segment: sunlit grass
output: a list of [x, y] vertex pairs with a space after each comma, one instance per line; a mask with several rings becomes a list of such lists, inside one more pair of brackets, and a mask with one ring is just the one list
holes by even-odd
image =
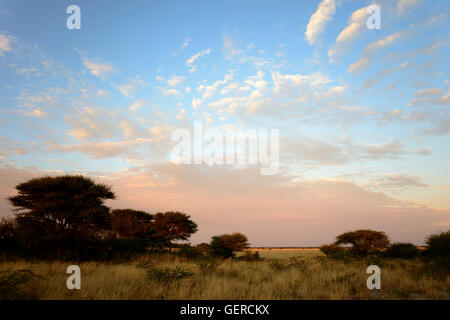
[[[65, 273], [69, 262], [39, 262], [35, 263], [22, 261], [0, 263], [0, 271], [26, 269], [38, 274], [41, 278], [33, 278], [23, 290], [31, 297], [42, 299], [450, 299], [450, 278], [448, 274], [441, 275], [438, 279], [424, 272], [422, 260], [414, 260], [409, 261], [392, 259], [381, 261], [381, 289], [375, 293], [366, 288], [366, 267], [373, 262], [363, 261], [341, 262], [324, 257], [298, 254], [292, 259], [292, 252], [282, 252], [274, 250], [260, 251], [265, 260], [256, 262], [236, 261], [230, 260], [222, 263], [212, 272], [202, 273], [198, 264], [168, 255], [147, 256], [131, 262], [118, 264], [93, 262], [80, 263], [81, 273], [81, 290], [69, 290], [66, 286], [66, 281], [69, 275]], [[158, 281], [148, 276], [149, 267], [162, 272], [177, 268], [195, 275], [173, 281]]]

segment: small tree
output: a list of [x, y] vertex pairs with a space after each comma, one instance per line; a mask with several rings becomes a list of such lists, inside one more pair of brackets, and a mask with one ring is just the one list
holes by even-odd
[[139, 211], [131, 209], [116, 209], [111, 211], [111, 229], [116, 236], [121, 237], [131, 237], [142, 240], [147, 241], [153, 239], [156, 232], [154, 228], [153, 215], [143, 211]]
[[357, 230], [352, 232], [347, 232], [337, 236], [335, 244], [337, 245], [344, 244], [348, 244], [352, 245], [352, 249], [356, 255], [361, 256], [366, 256], [370, 249], [377, 249], [386, 248], [389, 244], [389, 240], [384, 232], [369, 230]]
[[407, 259], [411, 259], [415, 257], [419, 254], [419, 249], [411, 243], [392, 243], [387, 249], [384, 254], [388, 257]]
[[450, 270], [450, 230], [435, 234], [428, 236], [426, 240], [427, 247], [424, 253], [426, 257], [432, 258], [436, 266], [445, 268], [446, 270]]
[[210, 250], [213, 255], [219, 256], [225, 258], [231, 258], [235, 256], [235, 251], [241, 251], [249, 246], [247, 237], [241, 233], [235, 233], [231, 234], [226, 234], [212, 237], [212, 240], [210, 244]]
[[156, 213], [154, 216], [154, 225], [156, 233], [156, 237], [162, 240], [169, 248], [169, 252], [171, 252], [173, 245], [173, 241], [180, 240], [188, 240], [189, 237], [198, 230], [197, 224], [191, 220], [190, 216], [184, 213], [178, 212], [166, 212], [164, 213]]
[[450, 256], [450, 230], [447, 231], [435, 234], [433, 234], [427, 237], [426, 242], [427, 246], [426, 250], [428, 255], [435, 256]]
[[59, 250], [65, 246], [77, 246], [82, 243], [100, 239], [110, 224], [109, 208], [104, 205], [104, 199], [114, 199], [115, 195], [109, 186], [96, 183], [91, 179], [80, 175], [65, 175], [63, 176], [34, 178], [15, 186], [19, 194], [8, 198], [16, 213], [16, 217], [18, 236], [26, 248], [33, 248], [33, 253], [38, 248], [51, 251]]

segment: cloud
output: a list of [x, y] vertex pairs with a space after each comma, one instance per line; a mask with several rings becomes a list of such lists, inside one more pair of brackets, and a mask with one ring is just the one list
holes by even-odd
[[371, 66], [373, 61], [376, 57], [377, 52], [383, 48], [391, 45], [404, 37], [404, 33], [400, 32], [397, 32], [386, 37], [382, 39], [377, 40], [364, 48], [361, 56], [359, 60], [349, 66], [348, 71], [350, 73], [358, 73], [367, 68]]
[[242, 52], [236, 45], [234, 40], [233, 39], [230, 35], [224, 34], [223, 37], [223, 42], [222, 51], [224, 55], [226, 60], [230, 60], [234, 58], [235, 56], [239, 56]]
[[177, 97], [181, 96], [181, 94], [179, 90], [175, 89], [169, 89], [161, 87], [156, 87], [164, 94], [162, 95], [168, 96], [172, 96]]
[[201, 51], [190, 57], [186, 62], [186, 63], [188, 66], [192, 66], [196, 60], [206, 55], [209, 55], [211, 51], [209, 48], [208, 49]]
[[108, 75], [113, 73], [115, 70], [113, 66], [111, 65], [112, 64], [95, 62], [84, 57], [83, 62], [84, 66], [89, 70], [91, 74], [103, 79], [104, 78]]
[[232, 75], [230, 74], [226, 74], [223, 80], [218, 80], [211, 85], [200, 85], [197, 89], [198, 92], [202, 93], [202, 98], [205, 99], [212, 96], [218, 89], [218, 87], [227, 83], [232, 79]]
[[395, 157], [400, 154], [402, 154], [406, 152], [404, 148], [405, 144], [402, 142], [398, 140], [392, 140], [387, 142], [376, 144], [371, 144], [363, 146], [363, 150], [368, 154], [372, 156], [378, 157], [379, 156], [390, 156]]
[[172, 87], [176, 87], [179, 84], [185, 80], [185, 77], [181, 76], [173, 75], [167, 80], [167, 84]]
[[191, 40], [191, 38], [189, 37], [187, 38], [186, 38], [182, 44], [173, 54], [175, 56], [179, 54], [186, 48], [187, 48]]
[[51, 151], [58, 151], [63, 153], [72, 152], [80, 152], [87, 155], [92, 158], [96, 159], [103, 158], [116, 157], [121, 156], [130, 157], [137, 156], [137, 149], [142, 146], [150, 143], [154, 141], [151, 139], [135, 138], [137, 139], [106, 142], [108, 141], [100, 142], [88, 143], [68, 145], [58, 145], [49, 143], [47, 148]]
[[142, 99], [140, 99], [136, 101], [127, 109], [130, 111], [134, 113], [138, 111], [142, 108], [147, 106], [151, 106], [152, 104], [148, 100]]
[[334, 62], [337, 56], [342, 54], [346, 48], [346, 44], [354, 40], [361, 35], [362, 31], [366, 29], [366, 7], [357, 10], [352, 13], [348, 21], [348, 25], [341, 31], [337, 38], [335, 43], [331, 47], [328, 51], [328, 54], [330, 62]]
[[325, 28], [327, 23], [332, 20], [332, 16], [335, 14], [336, 8], [336, 4], [334, 0], [323, 0], [319, 5], [317, 10], [311, 17], [307, 26], [305, 33], [306, 40], [308, 41], [309, 45], [313, 45], [319, 37], [323, 32]]
[[134, 78], [129, 79], [128, 83], [121, 85], [117, 86], [116, 88], [126, 97], [130, 97], [139, 87], [147, 85], [147, 82], [143, 81], [140, 77], [139, 75]]
[[402, 14], [409, 10], [410, 9], [419, 5], [422, 1], [423, 0], [398, 0], [396, 8], [397, 14]]
[[382, 175], [378, 175], [373, 181], [370, 185], [371, 189], [382, 189], [397, 192], [417, 188], [422, 188], [430, 186], [424, 181], [424, 178], [418, 175], [405, 174], [384, 174]]
[[14, 41], [16, 39], [15, 37], [1, 33], [0, 34], [0, 56], [3, 56], [5, 52], [8, 52], [12, 50], [12, 45], [11, 47], [12, 41]]
[[411, 106], [450, 106], [450, 94], [447, 90], [446, 94], [442, 88], [433, 88], [429, 89], [424, 89], [416, 91], [413, 98], [409, 101], [408, 105]]

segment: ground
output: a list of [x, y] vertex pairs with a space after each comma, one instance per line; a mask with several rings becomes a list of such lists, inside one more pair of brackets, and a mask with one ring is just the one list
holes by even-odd
[[[322, 255], [317, 248], [304, 249], [298, 248], [276, 249], [258, 248], [263, 261], [254, 262], [230, 260], [222, 262], [217, 266], [193, 262], [168, 254], [141, 257], [129, 262], [115, 263], [83, 262], [79, 264], [81, 271], [81, 290], [67, 290], [66, 282], [69, 275], [65, 272], [70, 262], [39, 262], [13, 261], [0, 263], [0, 271], [27, 269], [38, 275], [23, 286], [22, 290], [26, 298], [35, 299], [450, 299], [450, 275], [440, 270], [435, 270], [418, 259], [414, 260], [387, 259], [373, 258], [362, 260], [343, 261], [330, 259]], [[369, 290], [365, 284], [369, 275], [365, 271], [370, 264], [377, 264], [381, 269], [381, 290]]]

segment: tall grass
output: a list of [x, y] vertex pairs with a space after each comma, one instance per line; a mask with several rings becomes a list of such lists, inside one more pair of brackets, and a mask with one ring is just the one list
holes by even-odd
[[[318, 256], [314, 257], [308, 256], [283, 259], [275, 258], [252, 262], [245, 261], [227, 260], [218, 265], [201, 267], [198, 262], [190, 261], [167, 255], [158, 255], [138, 259], [127, 263], [111, 264], [92, 262], [81, 263], [81, 290], [67, 290], [66, 285], [68, 263], [58, 262], [40, 262], [32, 263], [21, 261], [0, 263], [0, 271], [29, 269], [42, 277], [30, 280], [28, 285], [22, 289], [25, 294], [32, 294], [38, 299], [450, 299], [450, 275], [442, 272], [427, 272], [427, 266], [420, 260], [383, 259], [379, 261], [381, 269], [381, 289], [375, 293], [366, 287], [367, 274], [365, 269], [374, 261], [364, 260], [340, 261]], [[159, 276], [163, 281], [156, 280]]]

